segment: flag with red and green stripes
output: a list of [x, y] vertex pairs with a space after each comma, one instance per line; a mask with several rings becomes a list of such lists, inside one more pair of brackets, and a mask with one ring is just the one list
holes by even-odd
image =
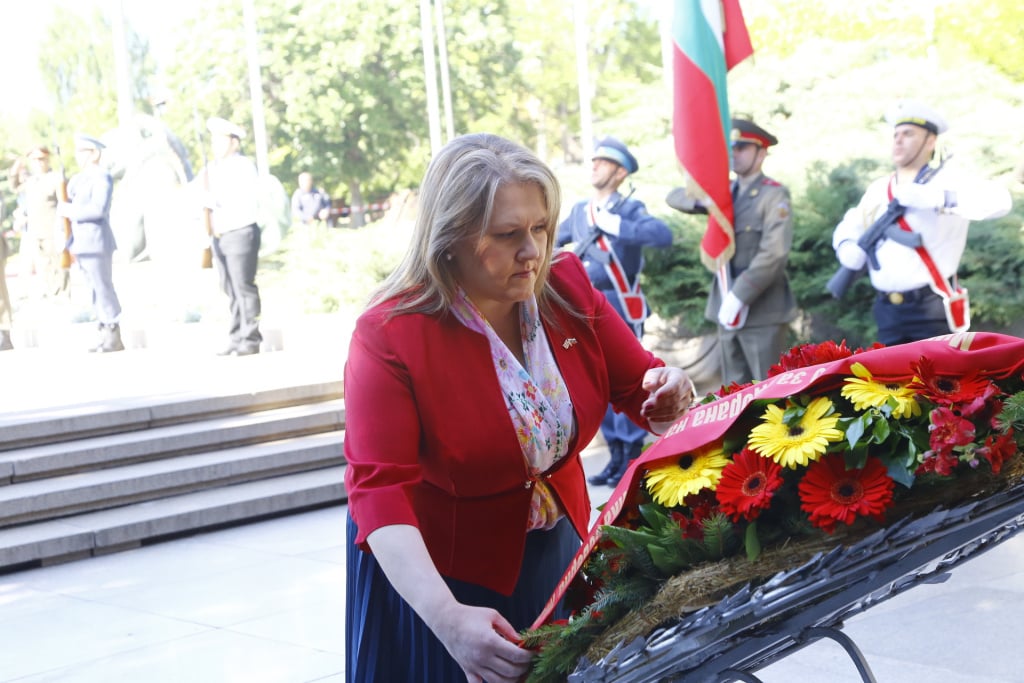
[[672, 25], [674, 85], [673, 132], [676, 156], [688, 176], [690, 192], [701, 198], [709, 213], [708, 225], [701, 243], [701, 258], [710, 269], [717, 270], [731, 257], [734, 249], [733, 212], [729, 181], [729, 137], [731, 126], [726, 77], [728, 70], [753, 53], [753, 49], [738, 0], [676, 0]]

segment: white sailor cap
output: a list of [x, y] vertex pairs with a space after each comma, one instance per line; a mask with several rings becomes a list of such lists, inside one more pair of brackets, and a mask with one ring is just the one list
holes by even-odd
[[245, 137], [245, 132], [243, 128], [225, 119], [218, 117], [210, 117], [207, 122], [207, 127], [210, 132], [216, 135], [232, 136], [241, 139]]
[[77, 133], [74, 137], [76, 149], [91, 149], [99, 151], [104, 149], [105, 145], [97, 138], [81, 133]]
[[930, 107], [919, 102], [904, 100], [896, 103], [886, 115], [887, 122], [893, 127], [903, 124], [912, 124], [923, 128], [937, 135], [948, 131], [948, 125], [944, 117]]

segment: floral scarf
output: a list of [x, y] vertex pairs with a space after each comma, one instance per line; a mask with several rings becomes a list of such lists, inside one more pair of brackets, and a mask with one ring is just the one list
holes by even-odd
[[461, 288], [452, 310], [465, 326], [487, 337], [501, 390], [520, 443], [533, 490], [527, 529], [551, 529], [563, 514], [553, 494], [541, 475], [567, 454], [574, 427], [574, 417], [572, 403], [541, 324], [535, 296], [520, 304], [520, 317], [526, 367], [524, 368]]

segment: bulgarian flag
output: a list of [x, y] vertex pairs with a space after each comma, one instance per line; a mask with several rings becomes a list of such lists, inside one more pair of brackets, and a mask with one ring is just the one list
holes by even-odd
[[753, 50], [738, 0], [676, 0], [672, 26], [674, 77], [674, 99], [673, 132], [676, 155], [689, 179], [688, 193], [699, 198], [709, 211], [708, 223], [701, 245], [701, 258], [708, 268], [719, 273], [721, 286], [727, 284], [726, 266], [734, 251], [733, 213], [729, 179], [729, 136], [731, 128], [726, 77], [728, 70], [752, 54]]

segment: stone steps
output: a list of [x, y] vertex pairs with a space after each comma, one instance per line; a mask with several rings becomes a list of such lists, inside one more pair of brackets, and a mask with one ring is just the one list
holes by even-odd
[[7, 413], [0, 417], [0, 572], [101, 554], [202, 530], [345, 501], [343, 444], [344, 410], [340, 380], [230, 392], [189, 392], [122, 397], [75, 405]]

